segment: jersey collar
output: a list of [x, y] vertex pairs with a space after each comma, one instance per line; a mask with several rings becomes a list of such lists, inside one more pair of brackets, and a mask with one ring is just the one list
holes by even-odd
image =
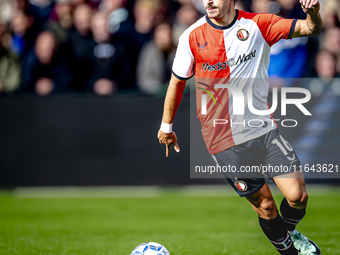
[[215, 24], [209, 19], [207, 15], [206, 14], [206, 19], [209, 24], [210, 25], [215, 28], [218, 29], [222, 30], [227, 29], [233, 26], [237, 19], [239, 14], [239, 11], [236, 9], [235, 8], [236, 13], [234, 18], [232, 22], [229, 25], [225, 26], [220, 26]]

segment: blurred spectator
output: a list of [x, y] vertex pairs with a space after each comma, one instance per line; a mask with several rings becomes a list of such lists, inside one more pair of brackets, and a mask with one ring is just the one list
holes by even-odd
[[316, 58], [315, 65], [315, 69], [317, 74], [319, 78], [327, 80], [327, 79], [331, 79], [335, 77], [337, 73], [336, 68], [337, 61], [337, 57], [326, 51], [320, 51], [317, 56]]
[[42, 31], [45, 25], [49, 19], [53, 8], [54, 3], [53, 0], [29, 0], [30, 6], [29, 10], [30, 9], [31, 10], [34, 17], [36, 28], [37, 26], [38, 31]]
[[107, 15], [102, 12], [96, 12], [93, 16], [91, 22], [91, 26], [93, 37], [93, 43], [91, 49], [87, 50], [85, 58], [85, 62], [88, 67], [87, 84], [87, 88], [93, 89], [98, 95], [109, 95], [116, 91], [118, 87], [123, 88], [129, 72], [128, 62], [126, 61], [127, 53], [124, 42], [114, 36], [112, 39], [107, 29]]
[[76, 30], [79, 35], [86, 36], [91, 34], [90, 30], [90, 26], [92, 14], [92, 11], [89, 5], [85, 4], [80, 4], [82, 5], [78, 5], [74, 11], [73, 18], [73, 23]]
[[14, 91], [15, 90], [19, 87], [20, 79], [20, 65], [17, 57], [13, 52], [8, 49], [4, 48], [1, 43], [1, 39], [4, 29], [5, 25], [0, 22], [0, 94]]
[[5, 24], [9, 22], [12, 16], [16, 10], [24, 10], [28, 8], [28, 1], [26, 0], [1, 0], [0, 3], [0, 16], [1, 18], [3, 23]]
[[104, 12], [108, 13], [108, 29], [111, 34], [117, 33], [120, 29], [121, 28], [121, 24], [127, 21], [129, 17], [129, 13], [127, 9], [125, 8], [127, 4], [127, 0], [103, 0], [100, 5], [99, 9]]
[[159, 7], [159, 1], [155, 0], [137, 0], [135, 4], [134, 11], [135, 23], [133, 29], [131, 29], [131, 35], [136, 41], [136, 46], [141, 48], [145, 42], [152, 40], [152, 31], [155, 24], [155, 17]]
[[340, 48], [340, 28], [336, 27], [333, 27], [325, 31], [324, 35], [321, 38], [320, 36], [321, 44], [321, 48], [329, 52], [334, 55], [338, 55], [337, 71], [340, 73]]
[[340, 83], [339, 79], [333, 79], [339, 77], [336, 70], [337, 62], [337, 56], [334, 55], [326, 51], [319, 51], [316, 57], [315, 65], [315, 69], [317, 77], [309, 80], [307, 80], [307, 87], [313, 96], [319, 96], [323, 94], [331, 92], [332, 95], [340, 95]]
[[205, 7], [203, 3], [203, 1], [199, 0], [193, 0], [193, 3], [195, 7], [200, 13], [202, 15], [206, 15], [206, 11]]
[[269, 11], [270, 4], [270, 0], [255, 0], [257, 1], [252, 1], [251, 4], [251, 10], [256, 13], [268, 13]]
[[[298, 78], [303, 76], [306, 71], [307, 61], [309, 54], [307, 44], [309, 38], [294, 38], [290, 40], [282, 40], [272, 46], [270, 53], [271, 54], [269, 67], [268, 71], [270, 78]], [[292, 86], [294, 84], [287, 84], [288, 86]]]
[[[270, 60], [270, 64], [268, 70], [269, 76], [272, 78], [280, 78], [285, 79], [285, 86], [293, 86], [295, 79], [286, 79], [289, 78], [298, 78], [303, 76], [306, 72], [308, 60], [308, 56], [313, 57], [310, 53], [308, 49], [308, 38], [294, 38], [290, 40], [281, 40], [277, 43], [272, 46], [270, 53], [271, 55]], [[296, 0], [277, 0], [280, 6], [278, 15], [285, 18], [305, 18], [306, 14], [302, 11], [300, 3]], [[274, 86], [279, 86], [278, 84], [274, 84]], [[314, 48], [311, 53], [315, 52]], [[252, 6], [258, 6], [254, 4]], [[282, 79], [277, 80], [283, 81]]]
[[86, 4], [79, 4], [74, 11], [73, 18], [74, 28], [70, 30], [69, 35], [69, 41], [71, 49], [72, 62], [72, 66], [74, 77], [73, 88], [80, 90], [84, 90], [86, 87], [87, 78], [85, 74], [90, 73], [89, 67], [84, 60], [87, 55], [88, 51], [93, 50], [94, 43], [92, 38], [92, 34], [90, 28], [92, 14], [92, 10], [90, 6]]
[[[163, 93], [163, 84], [167, 83], [170, 74], [173, 50], [182, 32], [199, 19], [200, 14], [207, 14], [201, 0], [33, 0], [0, 0], [0, 21], [7, 25], [5, 31], [0, 38], [2, 58], [10, 59], [14, 55], [5, 48], [12, 48], [21, 61], [23, 74], [22, 81], [25, 88], [37, 91], [40, 95], [69, 88], [70, 84], [77, 89], [90, 89], [101, 95], [113, 94], [122, 88], [136, 88], [137, 83], [141, 91], [148, 94], [159, 95]], [[295, 80], [289, 78], [307, 76], [315, 76], [315, 72], [321, 77], [326, 77], [327, 71], [338, 77], [340, 72], [340, 0], [324, 0], [321, 9], [324, 22], [324, 30], [320, 38], [298, 38], [280, 41], [271, 47], [271, 59], [269, 67], [269, 77], [277, 77], [280, 84], [273, 85], [293, 86]], [[272, 13], [287, 18], [306, 18], [298, 0], [239, 0], [236, 8], [261, 13]], [[163, 22], [170, 16], [174, 21], [171, 47], [167, 40], [167, 27]], [[55, 37], [47, 36], [35, 44], [38, 31], [51, 30]], [[52, 56], [50, 62], [46, 63], [38, 50], [39, 46]], [[64, 72], [66, 74], [62, 79], [55, 74]], [[46, 41], [54, 42], [48, 47], [43, 47]], [[92, 11], [100, 10], [92, 20]], [[163, 34], [163, 42], [158, 40], [158, 34]], [[338, 61], [334, 72], [333, 61]], [[322, 51], [317, 56], [319, 44]], [[155, 24], [162, 24], [154, 31]], [[72, 67], [71, 74], [68, 67]]]
[[340, 27], [339, 17], [340, 11], [340, 3], [337, 1], [324, 1], [326, 2], [322, 2], [322, 8], [320, 9], [322, 18], [323, 18], [324, 30], [327, 30], [333, 27]]
[[[172, 0], [180, 6], [186, 5], [188, 4], [193, 5], [198, 12], [202, 15], [206, 15], [206, 10], [202, 1], [203, 0]], [[178, 9], [180, 8], [176, 8], [176, 12]]]
[[29, 51], [33, 48], [36, 37], [36, 32], [33, 27], [33, 18], [30, 14], [28, 10], [17, 10], [12, 17], [10, 25], [11, 31], [12, 32], [11, 45], [12, 50], [21, 58], [19, 59], [24, 59], [27, 55]]
[[15, 4], [17, 9], [22, 10], [27, 9], [28, 7], [28, 0], [14, 0]]
[[182, 6], [181, 6], [176, 15], [175, 21], [173, 27], [173, 40], [176, 45], [177, 45], [180, 35], [190, 26], [197, 21], [199, 16], [198, 12], [192, 4], [186, 4]]
[[[76, 9], [77, 6], [84, 4], [90, 4], [88, 3], [89, 1], [87, 0], [68, 0], [70, 1], [72, 12], [75, 8]], [[90, 1], [91, 3], [95, 3], [95, 7], [92, 7], [92, 4], [91, 7], [91, 8], [95, 9], [98, 8], [100, 0], [93, 0], [95, 1]]]
[[171, 14], [171, 10], [169, 10], [170, 6], [167, 0], [153, 0], [154, 3], [153, 3], [157, 8], [155, 12], [154, 22], [154, 26], [168, 20], [168, 18], [172, 16]]
[[86, 3], [88, 1], [84, 0], [71, 0], [72, 8], [74, 9], [78, 6]]
[[334, 27], [326, 31], [325, 34], [322, 47], [331, 53], [335, 54], [339, 54], [340, 52], [340, 28]]
[[5, 24], [7, 24], [11, 19], [13, 15], [17, 8], [15, 2], [14, 2], [11, 0], [1, 0], [0, 3], [0, 23]]
[[325, 31], [324, 36], [319, 38], [322, 40], [321, 43], [321, 48], [329, 52], [334, 55], [336, 55], [338, 59], [337, 66], [337, 72], [340, 73], [340, 28], [336, 27], [334, 27]]
[[72, 26], [73, 25], [71, 11], [71, 4], [70, 0], [56, 0], [56, 2], [54, 8], [55, 13], [54, 17], [50, 19], [47, 25], [47, 29], [51, 31], [55, 34], [57, 41], [58, 45], [62, 45], [66, 43], [68, 38], [68, 32]]
[[130, 22], [123, 25], [120, 33], [126, 37], [129, 44], [129, 50], [131, 54], [129, 63], [131, 68], [131, 72], [129, 76], [129, 80], [127, 82], [130, 87], [135, 87], [136, 81], [136, 70], [138, 58], [140, 51], [144, 44], [152, 40], [153, 29], [155, 24], [156, 14], [160, 7], [159, 0], [136, 0], [133, 11], [135, 19], [135, 23]]
[[238, 1], [235, 3], [235, 7], [236, 9], [246, 11], [245, 7], [243, 3], [244, 2]]
[[125, 8], [126, 4], [127, 4], [127, 0], [102, 0], [100, 4], [99, 9], [100, 11], [105, 12], [108, 14], [109, 14], [116, 10], [123, 8]]
[[117, 88], [116, 83], [113, 82], [113, 81], [106, 78], [99, 78], [94, 84], [93, 89], [94, 91], [97, 95], [102, 96], [110, 95], [116, 92]]
[[306, 15], [303, 11], [300, 4], [299, 0], [277, 0], [275, 1], [269, 2], [269, 11], [272, 13], [285, 18], [298, 19], [305, 19]]
[[101, 2], [103, 0], [72, 0], [72, 4], [75, 6], [77, 5], [86, 3], [87, 4], [94, 10], [98, 10]]
[[162, 23], [155, 28], [154, 35], [154, 40], [145, 45], [141, 51], [137, 68], [137, 77], [138, 85], [141, 91], [147, 94], [152, 95], [165, 95], [166, 90], [171, 76], [172, 65], [175, 54], [176, 48], [173, 43], [172, 38], [172, 30], [170, 25], [166, 23]]
[[182, 5], [191, 4], [195, 1], [191, 0], [178, 0], [178, 2]]
[[32, 50], [24, 61], [23, 70], [23, 87], [28, 90], [34, 90], [38, 94], [44, 96], [49, 94], [53, 91], [62, 91], [68, 89], [72, 81], [72, 75], [67, 64], [66, 57], [58, 51], [55, 35], [51, 31], [46, 31], [39, 34], [35, 44], [34, 50]]
[[318, 77], [324, 80], [329, 80], [337, 76], [337, 57], [326, 51], [319, 51], [317, 55], [315, 63], [315, 69]]

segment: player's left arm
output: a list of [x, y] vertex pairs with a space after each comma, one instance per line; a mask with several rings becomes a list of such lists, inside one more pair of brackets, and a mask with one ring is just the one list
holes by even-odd
[[292, 36], [292, 38], [299, 37], [311, 36], [315, 36], [321, 33], [323, 25], [323, 22], [319, 11], [320, 9], [320, 4], [318, 0], [300, 0], [301, 6], [303, 10], [307, 15], [306, 19], [304, 20], [297, 20]]

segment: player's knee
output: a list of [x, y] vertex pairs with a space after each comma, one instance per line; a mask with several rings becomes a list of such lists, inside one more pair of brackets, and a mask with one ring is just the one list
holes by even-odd
[[307, 206], [308, 196], [307, 192], [306, 191], [303, 191], [299, 192], [294, 194], [294, 195], [287, 199], [291, 207], [292, 206], [294, 208], [305, 208]]
[[262, 201], [260, 205], [261, 210], [260, 213], [262, 215], [258, 215], [261, 217], [266, 219], [270, 219], [276, 217], [277, 213], [276, 205], [274, 199], [272, 198], [267, 198]]

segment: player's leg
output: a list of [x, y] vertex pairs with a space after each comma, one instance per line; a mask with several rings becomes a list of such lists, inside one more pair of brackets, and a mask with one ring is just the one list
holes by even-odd
[[306, 190], [303, 175], [301, 172], [292, 172], [296, 169], [298, 169], [301, 164], [291, 145], [284, 138], [278, 129], [266, 133], [264, 139], [261, 144], [265, 147], [267, 152], [263, 160], [264, 165], [270, 166], [278, 168], [281, 172], [272, 171], [267, 173], [276, 183], [285, 198], [282, 202], [280, 207], [282, 216], [286, 224], [287, 229], [290, 230], [290, 235], [294, 245], [301, 255], [317, 255], [321, 254], [319, 248], [311, 241], [295, 230], [295, 225], [301, 221], [305, 214], [305, 210], [307, 203], [308, 196]]
[[287, 174], [283, 176], [273, 177], [273, 180], [276, 184], [284, 196], [284, 198], [281, 203], [280, 210], [283, 218], [286, 223], [288, 231], [294, 231], [295, 227], [303, 218], [305, 214], [307, 204], [308, 196], [305, 185], [305, 181], [302, 173], [300, 172], [293, 173]]
[[292, 241], [286, 227], [285, 223], [282, 219], [278, 212], [276, 205], [271, 192], [267, 184], [264, 184], [261, 189], [254, 193], [247, 196], [246, 197], [259, 217], [259, 223], [263, 231], [267, 237], [279, 252], [280, 254], [289, 255], [298, 255], [297, 251], [292, 244]]
[[[254, 172], [245, 172], [239, 173], [227, 172], [225, 174], [229, 183], [241, 197], [246, 197], [253, 207], [259, 216], [259, 222], [262, 229], [265, 234], [272, 243], [281, 254], [297, 255], [298, 254], [292, 243], [285, 224], [279, 214], [272, 195], [271, 192], [262, 175]], [[243, 166], [252, 166], [259, 165], [257, 159], [260, 155], [253, 155], [260, 151], [256, 146], [256, 144], [260, 138], [258, 138], [239, 145], [237, 145], [219, 153], [212, 155], [218, 165], [224, 166], [229, 164], [235, 166], [239, 169]]]
[[298, 232], [295, 228], [298, 223], [302, 220], [306, 212], [306, 208], [307, 204], [308, 196], [305, 185], [305, 181], [302, 172], [298, 172], [292, 173], [286, 175], [272, 178], [284, 196], [284, 198], [281, 203], [280, 209], [282, 217], [291, 236], [294, 245], [297, 250], [302, 254], [314, 255], [321, 254], [321, 252], [317, 245], [309, 239]]

